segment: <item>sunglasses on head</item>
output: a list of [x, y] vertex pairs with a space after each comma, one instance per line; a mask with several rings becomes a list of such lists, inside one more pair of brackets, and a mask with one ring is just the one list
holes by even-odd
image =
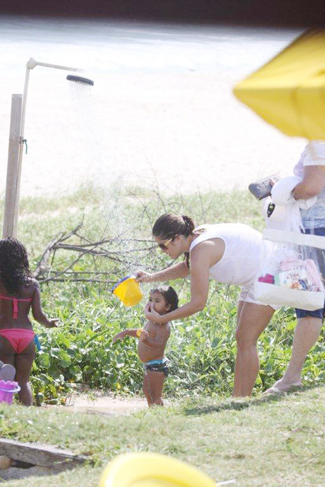
[[158, 245], [161, 250], [167, 250], [169, 246], [172, 241], [176, 236], [174, 236], [168, 239], [164, 242], [163, 243], [159, 243]]

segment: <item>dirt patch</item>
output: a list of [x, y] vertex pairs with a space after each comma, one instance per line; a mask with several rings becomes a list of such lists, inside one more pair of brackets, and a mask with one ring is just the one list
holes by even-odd
[[145, 398], [120, 398], [109, 395], [104, 395], [100, 393], [94, 393], [90, 394], [83, 393], [72, 396], [68, 401], [66, 405], [58, 406], [46, 406], [52, 408], [59, 409], [70, 412], [74, 412], [94, 414], [117, 415], [127, 415], [148, 408], [147, 403]]

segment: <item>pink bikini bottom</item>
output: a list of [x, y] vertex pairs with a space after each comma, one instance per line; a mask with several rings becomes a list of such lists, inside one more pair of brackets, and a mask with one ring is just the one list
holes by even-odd
[[15, 353], [19, 354], [23, 352], [23, 351], [35, 337], [33, 330], [20, 328], [13, 328], [11, 329], [0, 329], [0, 336], [2, 336], [8, 340], [15, 351]]

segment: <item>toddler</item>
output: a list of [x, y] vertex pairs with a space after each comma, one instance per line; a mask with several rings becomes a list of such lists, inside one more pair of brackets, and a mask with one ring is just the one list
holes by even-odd
[[[113, 337], [113, 342], [123, 339], [128, 336], [139, 338], [138, 349], [138, 355], [140, 360], [144, 366], [144, 372], [143, 391], [146, 397], [149, 406], [155, 405], [159, 405], [163, 406], [162, 393], [164, 380], [168, 373], [167, 359], [164, 354], [166, 344], [170, 335], [170, 325], [168, 322], [164, 324], [155, 323], [148, 321], [143, 328], [124, 330]], [[150, 310], [152, 308], [158, 313], [162, 315], [174, 310], [178, 308], [178, 296], [174, 289], [170, 286], [161, 286], [151, 290], [149, 300], [147, 306]]]

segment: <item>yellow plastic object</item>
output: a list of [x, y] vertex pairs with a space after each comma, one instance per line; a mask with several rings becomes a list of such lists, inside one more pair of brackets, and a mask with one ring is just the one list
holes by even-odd
[[100, 482], [99, 487], [217, 487], [215, 481], [199, 470], [185, 463], [170, 457], [158, 454], [150, 453], [132, 453], [119, 456], [112, 460], [103, 472]]
[[127, 276], [119, 281], [113, 288], [112, 291], [126, 306], [133, 306], [139, 303], [143, 296], [139, 283], [136, 280], [134, 276]]
[[273, 125], [289, 136], [298, 136], [313, 140], [321, 140], [325, 138], [325, 30], [317, 29], [303, 34], [267, 64], [234, 87], [235, 96], [253, 110], [266, 121]]

